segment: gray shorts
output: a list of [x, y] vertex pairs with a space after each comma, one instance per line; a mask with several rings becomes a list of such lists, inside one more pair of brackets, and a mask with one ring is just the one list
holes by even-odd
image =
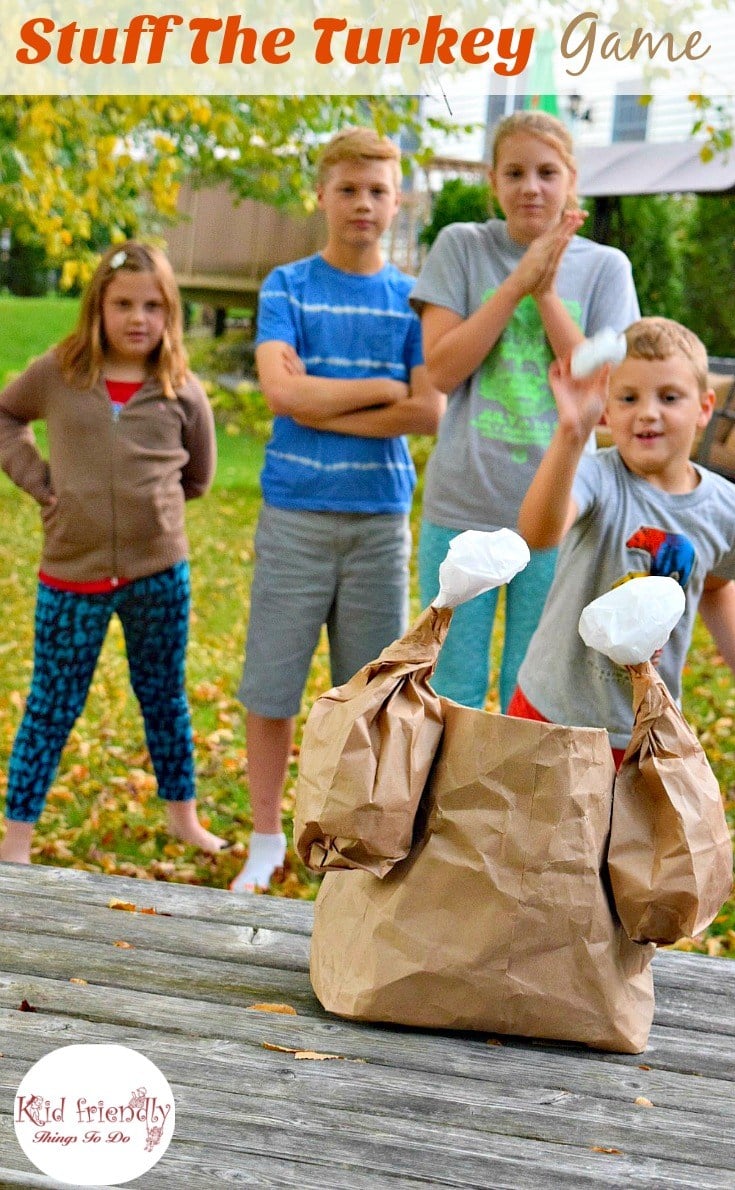
[[408, 582], [411, 539], [408, 518], [405, 514], [352, 514], [285, 510], [263, 505], [255, 537], [256, 562], [252, 587], [244, 671], [237, 695], [250, 712], [269, 718], [288, 718], [298, 714], [313, 655], [323, 626], [327, 626], [332, 684], [341, 685], [405, 631], [408, 620]]

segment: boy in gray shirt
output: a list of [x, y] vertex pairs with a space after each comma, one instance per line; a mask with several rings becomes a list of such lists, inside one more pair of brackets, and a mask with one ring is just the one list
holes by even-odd
[[[606, 727], [617, 763], [621, 761], [633, 724], [628, 673], [585, 645], [578, 634], [579, 615], [586, 604], [626, 579], [645, 574], [673, 576], [685, 591], [686, 609], [659, 658], [660, 673], [675, 699], [681, 696], [681, 676], [698, 607], [724, 661], [735, 671], [735, 485], [689, 461], [695, 433], [706, 426], [714, 407], [714, 394], [707, 386], [707, 354], [701, 341], [682, 325], [660, 317], [641, 318], [626, 330], [627, 358], [611, 373], [607, 367], [582, 380], [572, 380], [567, 362], [554, 362], [549, 373], [560, 423], [520, 509], [518, 527], [530, 546], [543, 549], [562, 542], [555, 577], [539, 626], [531, 642], [508, 714], [571, 725]], [[594, 455], [584, 454], [584, 444], [603, 412], [615, 446]]]

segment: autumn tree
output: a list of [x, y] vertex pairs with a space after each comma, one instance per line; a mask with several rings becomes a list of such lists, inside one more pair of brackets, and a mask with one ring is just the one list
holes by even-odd
[[284, 205], [302, 206], [310, 200], [313, 177], [311, 166], [317, 145], [343, 123], [370, 121], [386, 134], [417, 126], [417, 105], [412, 99], [308, 96], [184, 96], [0, 96], [0, 226], [8, 226], [19, 242], [42, 248], [48, 261], [61, 268], [64, 286], [86, 278], [98, 249], [138, 234], [156, 235], [175, 217], [179, 183], [185, 178], [210, 182], [226, 180], [236, 194]]

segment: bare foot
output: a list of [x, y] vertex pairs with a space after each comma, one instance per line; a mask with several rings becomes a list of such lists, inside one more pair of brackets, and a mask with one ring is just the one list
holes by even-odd
[[31, 864], [30, 853], [34, 824], [5, 819], [6, 834], [0, 847], [0, 861], [24, 864]]
[[166, 802], [168, 831], [172, 836], [182, 842], [193, 845], [205, 852], [211, 854], [216, 854], [228, 845], [226, 840], [211, 833], [198, 820], [196, 810], [196, 802], [193, 798], [186, 801]]

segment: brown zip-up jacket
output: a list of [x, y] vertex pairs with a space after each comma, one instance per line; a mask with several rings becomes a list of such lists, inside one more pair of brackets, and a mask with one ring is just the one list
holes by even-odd
[[[41, 506], [44, 534], [41, 571], [63, 581], [82, 582], [119, 578], [133, 579], [163, 571], [188, 555], [184, 518], [184, 500], [201, 496], [211, 484], [217, 457], [213, 418], [207, 397], [197, 380], [190, 374], [173, 399], [166, 398], [157, 379], [149, 378], [116, 416], [103, 381], [87, 391], [66, 382], [53, 349], [37, 360], [0, 394], [0, 465], [15, 484], [30, 494]], [[40, 456], [29, 421], [44, 420], [48, 428], [49, 463]]]

